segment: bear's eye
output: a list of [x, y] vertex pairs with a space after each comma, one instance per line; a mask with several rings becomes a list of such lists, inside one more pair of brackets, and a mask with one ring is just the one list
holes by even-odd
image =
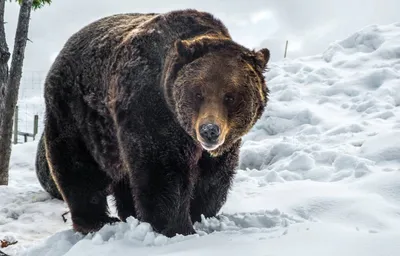
[[203, 98], [202, 94], [200, 93], [196, 93], [195, 95], [198, 100], [202, 100]]
[[224, 100], [227, 104], [231, 104], [235, 101], [235, 97], [231, 94], [226, 94], [224, 98]]

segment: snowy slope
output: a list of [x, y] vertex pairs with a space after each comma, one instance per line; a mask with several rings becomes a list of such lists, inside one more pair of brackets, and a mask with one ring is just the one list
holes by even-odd
[[0, 236], [7, 235], [17, 239], [18, 243], [3, 250], [13, 255], [68, 256], [93, 255], [174, 255], [178, 256], [217, 255], [291, 256], [295, 255], [388, 256], [400, 255], [400, 23], [383, 26], [370, 26], [341, 41], [335, 42], [321, 55], [275, 63], [271, 64], [267, 79], [271, 93], [268, 108], [262, 119], [246, 137], [242, 148], [240, 166], [231, 192], [219, 219], [211, 218], [194, 225], [199, 234], [185, 237], [179, 236], [169, 239], [153, 232], [147, 223], [140, 223], [131, 217], [128, 222], [105, 227], [96, 234], [84, 236], [71, 231], [69, 218], [65, 224], [60, 215], [68, 209], [63, 203], [49, 198], [39, 185], [34, 176], [33, 165], [36, 142], [15, 146], [12, 159], [11, 182], [10, 187], [0, 187]]

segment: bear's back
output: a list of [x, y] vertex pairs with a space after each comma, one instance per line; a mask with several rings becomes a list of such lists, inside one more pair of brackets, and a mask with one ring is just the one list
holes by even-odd
[[94, 47], [98, 48], [98, 47], [103, 45], [114, 46], [121, 43], [128, 34], [132, 35], [132, 31], [135, 31], [136, 28], [157, 15], [153, 13], [148, 14], [132, 13], [126, 14], [117, 14], [99, 19], [85, 26], [71, 36], [68, 40], [64, 48], [80, 45], [87, 48]]
[[93, 59], [102, 60], [107, 60], [115, 52], [115, 48], [123, 42], [129, 35], [131, 36], [137, 27], [156, 16], [158, 14], [147, 14], [132, 13], [128, 14], [117, 14], [99, 19], [85, 26], [69, 37], [56, 59], [54, 64], [61, 60], [72, 59], [80, 65], [74, 67], [81, 67], [87, 61], [93, 62]]

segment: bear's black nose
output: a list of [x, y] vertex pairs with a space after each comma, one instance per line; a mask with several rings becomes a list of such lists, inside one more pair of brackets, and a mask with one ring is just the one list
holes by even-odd
[[208, 124], [204, 124], [200, 126], [200, 135], [204, 140], [204, 142], [212, 144], [217, 142], [218, 139], [220, 134], [220, 130], [219, 126], [215, 124], [210, 123]]

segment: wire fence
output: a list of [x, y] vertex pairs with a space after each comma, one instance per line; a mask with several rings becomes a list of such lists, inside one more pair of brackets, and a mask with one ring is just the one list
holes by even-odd
[[[38, 119], [37, 124], [37, 134], [35, 139], [38, 139], [43, 131], [44, 125], [43, 121], [44, 115], [44, 103], [43, 92], [44, 84], [46, 73], [45, 71], [24, 71], [22, 75], [19, 91], [17, 106], [19, 107], [17, 109], [18, 113], [14, 116], [17, 117], [14, 121], [14, 130], [13, 134], [21, 133], [17, 136], [13, 135], [13, 141], [18, 143], [22, 143], [26, 141], [27, 137], [21, 134], [26, 133], [33, 134], [35, 130], [35, 116], [36, 114]], [[28, 141], [32, 141], [34, 137], [28, 136], [29, 137]], [[17, 138], [15, 141], [15, 136]]]

